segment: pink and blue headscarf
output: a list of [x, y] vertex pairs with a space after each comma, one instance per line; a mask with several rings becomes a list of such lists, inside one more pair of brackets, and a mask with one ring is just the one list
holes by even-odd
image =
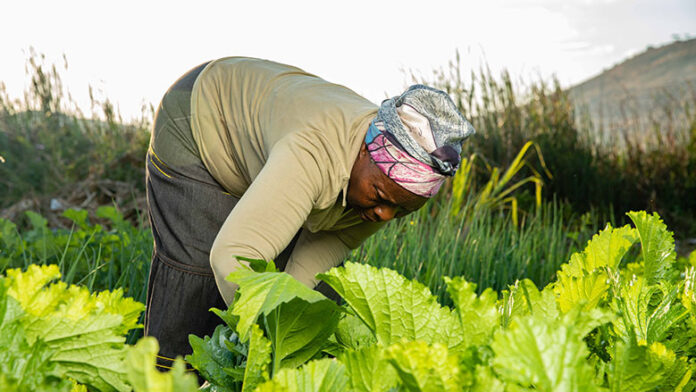
[[466, 138], [475, 132], [470, 123], [462, 116], [449, 96], [445, 92], [423, 85], [413, 85], [400, 96], [383, 101], [376, 117], [371, 124], [366, 135], [365, 142], [372, 159], [383, 172], [398, 184], [415, 194], [429, 198], [437, 193], [447, 176], [453, 176], [460, 165], [461, 144]]

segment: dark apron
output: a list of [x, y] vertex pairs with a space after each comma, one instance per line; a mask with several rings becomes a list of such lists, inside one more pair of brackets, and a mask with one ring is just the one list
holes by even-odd
[[[192, 134], [190, 123], [190, 97], [194, 82], [207, 63], [191, 70], [174, 83], [164, 96], [157, 110], [146, 160], [146, 188], [148, 212], [154, 239], [154, 248], [148, 285], [144, 334], [158, 338], [160, 349], [158, 364], [159, 368], [169, 368], [175, 357], [192, 353], [187, 335], [209, 336], [222, 321], [208, 309], [212, 307], [227, 309], [219, 292], [209, 262], [209, 253], [216, 235], [238, 199], [227, 192], [209, 173], [202, 162]], [[299, 236], [299, 231], [288, 246], [274, 261], [279, 269], [283, 270]], [[327, 285], [321, 284], [317, 289], [336, 301], [337, 296]]]

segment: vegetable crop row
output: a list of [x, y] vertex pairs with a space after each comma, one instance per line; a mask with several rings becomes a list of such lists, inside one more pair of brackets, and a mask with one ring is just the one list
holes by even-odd
[[[607, 227], [589, 241], [584, 251], [576, 253], [557, 271], [557, 280], [540, 290], [531, 280], [521, 280], [499, 293], [487, 288], [478, 294], [476, 285], [458, 277], [444, 279], [453, 307], [443, 306], [428, 288], [389, 269], [350, 263], [318, 276], [342, 296], [346, 304], [340, 306], [282, 273], [274, 271], [273, 263], [253, 262], [249, 270], [237, 270], [227, 278], [241, 286], [232, 307], [215, 311], [224, 321], [211, 337], [189, 337], [194, 352], [185, 359], [209, 382], [202, 388], [209, 391], [571, 391], [689, 391], [695, 390], [696, 332], [696, 254], [688, 260], [676, 258], [672, 236], [657, 214], [629, 213], [633, 226]], [[60, 276], [57, 266], [30, 266], [26, 271], [8, 270], [0, 285], [0, 390], [195, 391], [199, 386], [180, 358], [170, 373], [159, 373], [154, 366], [157, 344], [153, 338], [144, 338], [134, 346], [125, 344], [125, 333], [136, 327], [143, 305], [124, 296], [120, 290], [90, 293], [86, 288], [54, 281]]]

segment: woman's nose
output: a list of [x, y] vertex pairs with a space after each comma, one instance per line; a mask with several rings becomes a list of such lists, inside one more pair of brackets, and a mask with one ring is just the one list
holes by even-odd
[[390, 220], [394, 218], [396, 213], [396, 209], [389, 206], [378, 206], [374, 208], [374, 212], [376, 216], [380, 219], [378, 220], [385, 222]]

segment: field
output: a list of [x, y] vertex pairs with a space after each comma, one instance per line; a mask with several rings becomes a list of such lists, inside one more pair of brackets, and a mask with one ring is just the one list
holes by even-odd
[[463, 78], [456, 60], [424, 82], [448, 90], [479, 133], [468, 142], [461, 169], [436, 197], [417, 212], [390, 223], [353, 252], [346, 264], [319, 277], [343, 297], [341, 306], [293, 280], [265, 261], [253, 262], [253, 270], [235, 272], [228, 278], [240, 285], [239, 298], [231, 308], [215, 310], [221, 322], [212, 337], [189, 337], [194, 353], [178, 361], [170, 372], [159, 373], [154, 366], [158, 342], [141, 334], [152, 241], [143, 199], [144, 156], [149, 138], [149, 115], [146, 110], [141, 120], [125, 125], [108, 100], [94, 102], [90, 118], [73, 106], [62, 87], [59, 71], [36, 57], [29, 60], [32, 87], [23, 100], [11, 100], [0, 90], [0, 363], [0, 390], [197, 391], [200, 381], [185, 367], [184, 360], [206, 381], [208, 391], [450, 391], [692, 391], [696, 389], [696, 255], [692, 238], [696, 237], [696, 117], [691, 100], [670, 108], [682, 114], [624, 136], [621, 143], [609, 143], [589, 119], [578, 114], [567, 92], [554, 82], [534, 82], [519, 87], [507, 73], [497, 77], [484, 70]]

